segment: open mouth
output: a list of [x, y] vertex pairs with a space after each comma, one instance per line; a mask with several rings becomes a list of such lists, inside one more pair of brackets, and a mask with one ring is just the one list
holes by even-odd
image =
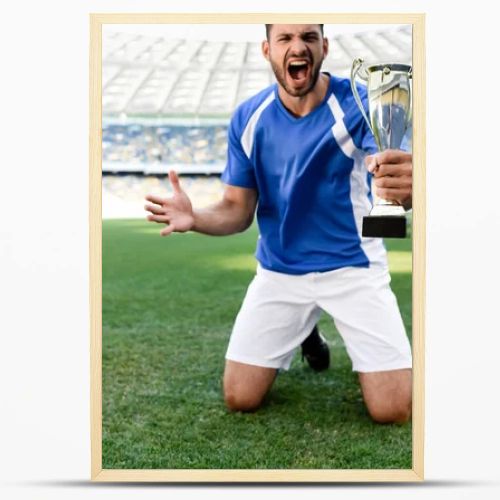
[[308, 77], [309, 69], [309, 62], [304, 59], [299, 60], [294, 60], [288, 63], [287, 71], [290, 76], [294, 81], [299, 81], [303, 80]]

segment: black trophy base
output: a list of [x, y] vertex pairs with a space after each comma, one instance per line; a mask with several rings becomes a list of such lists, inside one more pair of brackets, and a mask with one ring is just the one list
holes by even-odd
[[370, 215], [363, 217], [362, 234], [363, 237], [401, 238], [406, 238], [406, 217], [403, 215]]

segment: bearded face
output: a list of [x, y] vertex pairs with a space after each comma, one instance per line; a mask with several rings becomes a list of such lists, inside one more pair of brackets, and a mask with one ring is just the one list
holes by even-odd
[[319, 77], [321, 66], [328, 50], [328, 42], [323, 37], [319, 25], [272, 25], [269, 36], [269, 41], [263, 42], [263, 54], [270, 61], [273, 71], [280, 86], [290, 95], [294, 97], [303, 97], [312, 90], [316, 84]]

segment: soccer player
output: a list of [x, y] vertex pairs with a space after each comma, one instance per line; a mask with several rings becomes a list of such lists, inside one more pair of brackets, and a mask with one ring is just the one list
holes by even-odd
[[[323, 25], [266, 25], [267, 38], [262, 44], [263, 55], [271, 63], [277, 82], [241, 104], [235, 111], [229, 127], [227, 164], [222, 176], [226, 186], [221, 201], [205, 210], [194, 210], [174, 171], [168, 173], [174, 195], [167, 199], [155, 196], [147, 196], [148, 220], [167, 225], [159, 232], [164, 237], [174, 232], [194, 231], [211, 235], [227, 235], [247, 230], [256, 214], [260, 233], [256, 253], [258, 267], [235, 322], [227, 350], [223, 384], [225, 401], [231, 411], [252, 411], [258, 408], [272, 385], [278, 371], [288, 369], [295, 351], [312, 335], [312, 344], [318, 346], [316, 324], [322, 311], [326, 311], [334, 320], [358, 375], [365, 403], [374, 422], [406, 422], [411, 416], [411, 350], [395, 297], [391, 289], [385, 248], [381, 239], [361, 237], [361, 220], [371, 209], [371, 175], [379, 197], [396, 202], [408, 209], [412, 201], [412, 156], [402, 151], [390, 150], [378, 153], [373, 137], [356, 105], [348, 80], [321, 72], [322, 63], [328, 52], [328, 41], [323, 35]], [[362, 98], [366, 103], [366, 90], [360, 89]]]

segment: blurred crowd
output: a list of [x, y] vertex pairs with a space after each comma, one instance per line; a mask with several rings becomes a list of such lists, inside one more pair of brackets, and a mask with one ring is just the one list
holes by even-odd
[[111, 124], [104, 124], [103, 129], [102, 146], [103, 158], [105, 162], [183, 164], [190, 165], [224, 163], [226, 159], [227, 143], [227, 127], [222, 125], [212, 126], [148, 126], [136, 124], [127, 125]]

